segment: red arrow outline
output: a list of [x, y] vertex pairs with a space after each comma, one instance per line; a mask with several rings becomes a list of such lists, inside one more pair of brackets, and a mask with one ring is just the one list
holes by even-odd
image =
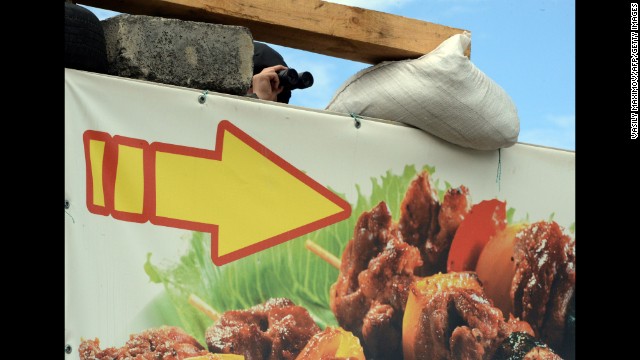
[[[155, 142], [147, 146], [146, 141], [118, 136], [111, 137], [106, 133], [90, 130], [86, 131], [83, 136], [86, 156], [87, 188], [87, 207], [90, 212], [101, 215], [110, 215], [120, 220], [142, 223], [149, 221], [153, 224], [157, 225], [211, 233], [211, 259], [215, 265], [220, 266], [328, 226], [332, 224], [349, 218], [351, 214], [350, 204], [311, 178], [244, 132], [227, 120], [223, 120], [218, 124], [216, 136], [216, 148], [212, 150]], [[229, 132], [269, 160], [341, 208], [340, 212], [272, 237], [222, 256], [218, 256], [218, 225], [161, 217], [156, 215], [155, 155], [158, 151], [219, 161], [222, 157], [225, 132]], [[113, 210], [113, 201], [118, 143], [144, 149], [144, 201], [142, 214], [131, 214]], [[106, 169], [113, 169], [113, 171], [103, 171], [103, 185], [105, 197], [105, 207], [93, 205], [93, 185], [88, 147], [91, 139], [105, 141], [105, 157], [103, 163]]]

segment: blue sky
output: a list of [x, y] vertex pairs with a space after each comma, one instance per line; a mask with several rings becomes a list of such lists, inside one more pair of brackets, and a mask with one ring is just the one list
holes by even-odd
[[[575, 0], [377, 0], [334, 0], [333, 2], [370, 9], [468, 30], [472, 32], [471, 60], [476, 66], [505, 89], [517, 106], [521, 129], [518, 141], [570, 150], [575, 150]], [[370, 65], [273, 45], [275, 49], [281, 53], [289, 66], [299, 71], [310, 71], [314, 76], [314, 85], [310, 88], [293, 92], [290, 104], [323, 109], [343, 82], [356, 72]], [[102, 20], [118, 13], [89, 7]]]

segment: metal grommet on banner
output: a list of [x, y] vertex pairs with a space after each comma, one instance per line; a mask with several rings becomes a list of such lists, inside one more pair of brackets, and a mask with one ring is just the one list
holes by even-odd
[[70, 203], [69, 201], [65, 199], [65, 209], [69, 209], [70, 207]]
[[67, 344], [65, 347], [65, 353], [67, 354], [71, 354], [72, 350], [72, 349], [71, 345]]
[[198, 101], [200, 104], [204, 104], [206, 101], [206, 97], [208, 93], [208, 90], [204, 90], [202, 94], [198, 96]]
[[355, 128], [358, 129], [361, 127], [361, 123], [360, 119], [363, 119], [360, 116], [352, 112], [348, 114], [354, 119], [355, 123]]

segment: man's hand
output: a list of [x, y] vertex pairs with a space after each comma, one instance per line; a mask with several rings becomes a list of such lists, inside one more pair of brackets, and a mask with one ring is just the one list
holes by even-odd
[[284, 90], [280, 86], [277, 72], [281, 70], [287, 69], [287, 67], [280, 65], [270, 67], [264, 68], [260, 73], [253, 76], [252, 81], [252, 86], [248, 89], [248, 94], [255, 93], [259, 99], [274, 101], [278, 100], [276, 96]]

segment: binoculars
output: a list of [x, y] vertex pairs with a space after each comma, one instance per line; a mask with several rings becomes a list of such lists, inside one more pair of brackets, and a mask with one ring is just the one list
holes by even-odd
[[290, 68], [282, 70], [277, 73], [279, 78], [279, 83], [285, 90], [304, 89], [312, 86], [314, 82], [313, 77], [311, 73], [306, 71], [299, 74], [295, 69]]

